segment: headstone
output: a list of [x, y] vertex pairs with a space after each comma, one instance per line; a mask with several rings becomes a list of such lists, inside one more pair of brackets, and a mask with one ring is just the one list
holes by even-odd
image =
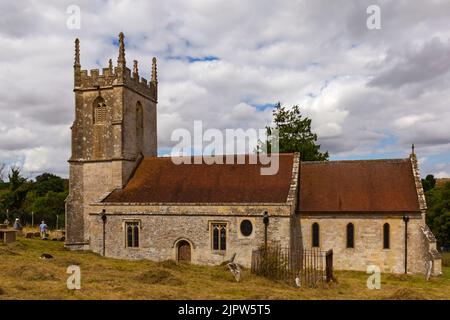
[[11, 243], [16, 241], [16, 231], [12, 230], [4, 230], [0, 232], [0, 241], [4, 243], [5, 244]]

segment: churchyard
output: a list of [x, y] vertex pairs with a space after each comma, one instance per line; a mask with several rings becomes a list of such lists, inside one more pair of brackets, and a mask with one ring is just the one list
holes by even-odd
[[[361, 272], [335, 271], [336, 282], [321, 288], [299, 288], [253, 275], [248, 269], [244, 269], [241, 282], [237, 282], [226, 266], [201, 266], [177, 263], [173, 261], [154, 262], [150, 261], [131, 261], [106, 258], [90, 252], [73, 252], [65, 249], [63, 242], [44, 240], [37, 238], [28, 239], [19, 236], [16, 242], [0, 246], [0, 299], [265, 299], [269, 300], [276, 299], [450, 299], [450, 267], [443, 267], [443, 276], [426, 281], [424, 276], [381, 274], [381, 289], [367, 289], [368, 274]], [[67, 280], [71, 275], [66, 272], [69, 266], [80, 266], [80, 289], [68, 290]], [[51, 259], [40, 258], [43, 253], [51, 255]]]

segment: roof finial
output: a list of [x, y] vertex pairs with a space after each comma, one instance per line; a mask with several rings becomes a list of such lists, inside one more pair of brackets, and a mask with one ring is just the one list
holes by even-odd
[[80, 67], [80, 51], [79, 40], [77, 37], [75, 40], [75, 54], [74, 67]]
[[139, 61], [135, 60], [133, 62], [133, 75], [136, 77], [138, 77], [138, 62]]
[[123, 32], [120, 32], [119, 37], [119, 49], [118, 66], [121, 67], [125, 67], [126, 63], [125, 58], [125, 49], [124, 40], [124, 36]]
[[410, 154], [414, 155], [415, 153], [415, 146], [413, 142], [412, 147], [412, 153]]
[[108, 63], [109, 63], [108, 67], [111, 73], [112, 73], [113, 68], [112, 59], [111, 60], [110, 58]]
[[157, 62], [156, 57], [153, 57], [152, 62], [152, 76], [151, 81], [157, 83]]

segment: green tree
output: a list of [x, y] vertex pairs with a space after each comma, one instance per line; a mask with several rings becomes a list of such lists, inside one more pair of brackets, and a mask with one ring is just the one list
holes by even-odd
[[25, 178], [21, 175], [20, 170], [18, 167], [12, 167], [11, 169], [11, 173], [8, 174], [9, 183], [9, 187], [11, 191], [15, 191], [16, 190], [20, 187], [26, 182], [26, 178]]
[[428, 174], [425, 179], [422, 179], [422, 185], [425, 192], [426, 192], [434, 188], [436, 184], [436, 180], [434, 177], [434, 175]]
[[439, 246], [443, 246], [450, 247], [450, 182], [449, 182], [442, 186], [436, 186], [425, 193], [428, 207], [427, 212], [427, 223], [430, 227], [437, 240]]
[[[281, 103], [278, 103], [273, 111], [273, 118], [274, 126], [267, 126], [266, 129], [268, 137], [272, 136], [274, 129], [278, 129], [278, 136], [279, 152], [282, 153], [299, 152], [301, 161], [321, 161], [328, 160], [329, 157], [328, 152], [320, 152], [320, 145], [316, 144], [317, 139], [317, 135], [311, 131], [311, 119], [302, 116], [299, 106], [295, 105], [289, 109], [281, 105]], [[275, 141], [275, 137], [272, 137], [268, 142], [260, 142], [257, 148], [258, 151], [265, 151], [270, 153], [272, 150], [272, 146]]]
[[10, 211], [14, 212], [16, 211], [20, 211], [24, 200], [29, 190], [30, 190], [31, 184], [28, 180], [21, 175], [19, 168], [15, 167], [11, 168], [11, 172], [8, 176], [9, 180], [8, 188], [8, 192], [4, 196], [2, 200], [4, 207]]
[[17, 217], [21, 219], [22, 223], [31, 223], [31, 213], [34, 212], [35, 216], [35, 224], [37, 224], [42, 220], [46, 220], [49, 226], [56, 226], [56, 216], [60, 217], [60, 226], [64, 223], [65, 199], [68, 193], [68, 185], [67, 180], [50, 173], [44, 173], [36, 177], [35, 181], [28, 180], [21, 175], [19, 168], [13, 167], [8, 177], [9, 181], [4, 184], [8, 187], [0, 189], [0, 219], [6, 218], [6, 210], [8, 210], [10, 219]]
[[34, 188], [36, 192], [36, 195], [40, 197], [46, 195], [48, 192], [52, 191], [57, 193], [59, 192], [63, 192], [65, 189], [64, 180], [58, 176], [55, 175], [50, 173], [43, 173], [43, 174], [36, 177], [36, 181], [34, 185]]
[[[58, 192], [50, 191], [44, 196], [40, 197], [36, 197], [31, 208], [34, 213], [35, 217], [35, 223], [39, 223], [41, 220], [45, 220], [48, 225], [53, 227], [56, 226], [56, 220], [57, 216], [63, 216], [65, 209], [65, 199], [67, 196], [67, 192]], [[60, 223], [60, 227], [63, 222], [61, 218]]]

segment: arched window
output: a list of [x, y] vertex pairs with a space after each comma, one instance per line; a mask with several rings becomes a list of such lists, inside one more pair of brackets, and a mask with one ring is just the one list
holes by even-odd
[[354, 227], [353, 223], [348, 223], [346, 229], [346, 247], [349, 248], [354, 248]]
[[139, 222], [126, 222], [125, 227], [126, 225], [126, 238], [127, 236], [126, 243], [126, 247], [139, 247]]
[[383, 248], [385, 249], [389, 249], [390, 247], [390, 225], [387, 223], [386, 222], [383, 226]]
[[94, 123], [97, 124], [105, 123], [107, 118], [107, 108], [103, 98], [99, 97], [94, 101]]
[[319, 234], [320, 230], [319, 225], [318, 223], [313, 223], [312, 228], [312, 247], [319, 247], [320, 245], [320, 238]]
[[135, 125], [136, 129], [136, 140], [138, 151], [142, 151], [143, 141], [143, 132], [144, 128], [143, 113], [143, 108], [141, 103], [137, 101], [136, 108], [136, 115], [135, 119], [136, 121]]
[[214, 250], [221, 251], [225, 251], [226, 249], [226, 227], [227, 227], [226, 223], [214, 223], [210, 226], [212, 226], [212, 249]]

